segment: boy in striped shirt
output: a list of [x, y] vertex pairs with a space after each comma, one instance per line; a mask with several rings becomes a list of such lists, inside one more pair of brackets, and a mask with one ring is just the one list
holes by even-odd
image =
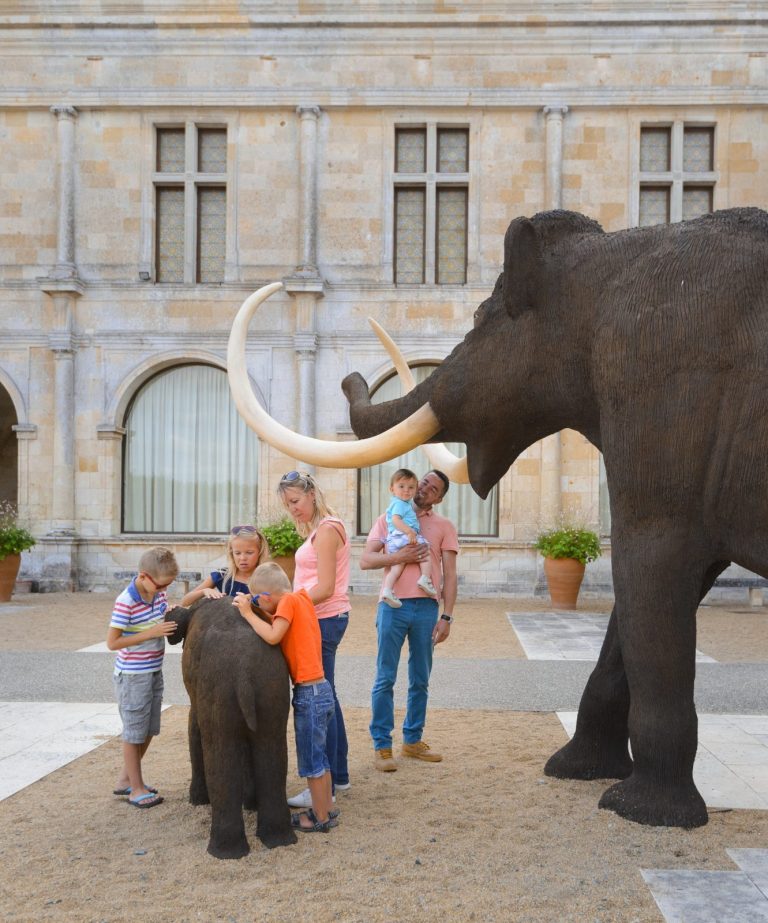
[[114, 793], [128, 795], [129, 804], [141, 808], [150, 808], [163, 802], [157, 791], [144, 784], [141, 761], [153, 736], [159, 734], [163, 686], [162, 667], [166, 636], [176, 631], [176, 621], [163, 621], [168, 608], [166, 589], [175, 579], [179, 570], [174, 554], [168, 549], [157, 547], [145, 551], [139, 562], [139, 573], [115, 601], [107, 638], [107, 647], [117, 653], [114, 670], [114, 684], [121, 718], [123, 722], [123, 770]]

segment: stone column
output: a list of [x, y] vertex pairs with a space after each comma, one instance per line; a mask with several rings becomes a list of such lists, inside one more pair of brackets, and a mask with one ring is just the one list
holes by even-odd
[[316, 354], [317, 350], [316, 313], [317, 301], [324, 295], [324, 283], [317, 266], [318, 212], [318, 123], [321, 110], [316, 106], [299, 106], [296, 111], [300, 119], [300, 180], [299, 243], [298, 264], [293, 274], [283, 280], [286, 291], [293, 297], [295, 310], [294, 348], [296, 356], [297, 382], [297, 418], [298, 432], [310, 436], [316, 435]]
[[[542, 527], [550, 527], [556, 524], [562, 512], [561, 491], [561, 474], [562, 470], [561, 447], [561, 434], [557, 432], [547, 437], [541, 442], [541, 478], [540, 523]], [[546, 181], [545, 204], [548, 211], [562, 208], [563, 138], [563, 121], [569, 107], [562, 105], [544, 107], [546, 127]]]
[[75, 121], [77, 117], [77, 111], [73, 106], [60, 105], [51, 107], [51, 111], [57, 118], [58, 154], [58, 203], [57, 256], [56, 265], [50, 278], [61, 279], [74, 279], [77, 275], [75, 260]]
[[61, 331], [50, 334], [49, 345], [54, 357], [54, 382], [52, 484], [51, 533], [57, 535], [73, 535], [75, 530], [74, 515], [75, 506], [74, 487], [74, 430], [75, 424], [74, 359], [75, 349], [71, 332]]
[[301, 181], [300, 204], [300, 239], [298, 272], [317, 272], [317, 220], [318, 212], [317, 189], [318, 127], [320, 108], [315, 106], [298, 106], [297, 111], [300, 118], [300, 169]]

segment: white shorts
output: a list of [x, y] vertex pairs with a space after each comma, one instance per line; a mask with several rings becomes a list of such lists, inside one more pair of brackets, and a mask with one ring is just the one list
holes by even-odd
[[[385, 546], [388, 553], [393, 553], [410, 544], [410, 540], [407, 534], [395, 530], [387, 535]], [[429, 545], [429, 544], [421, 534], [417, 534], [417, 544]]]

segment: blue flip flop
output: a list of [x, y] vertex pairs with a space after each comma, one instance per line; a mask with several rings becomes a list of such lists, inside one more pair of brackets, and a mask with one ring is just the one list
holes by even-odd
[[162, 803], [164, 799], [155, 793], [149, 792], [134, 799], [129, 797], [128, 802], [131, 805], [135, 807], [144, 809], [153, 807]]
[[[122, 789], [117, 789], [113, 790], [113, 794], [117, 796], [126, 796], [130, 795], [131, 791], [131, 787], [126, 787]], [[153, 794], [157, 794], [157, 789], [150, 786], [146, 786], [148, 791]]]

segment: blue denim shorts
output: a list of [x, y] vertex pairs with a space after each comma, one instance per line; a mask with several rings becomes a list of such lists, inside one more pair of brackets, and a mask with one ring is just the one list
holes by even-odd
[[119, 711], [123, 724], [123, 740], [128, 743], [142, 744], [150, 737], [160, 734], [160, 719], [164, 684], [162, 671], [132, 673], [121, 672], [114, 675], [113, 679]]
[[330, 768], [326, 750], [326, 740], [328, 725], [335, 712], [335, 708], [332, 689], [329, 682], [325, 679], [309, 684], [298, 684], [294, 686], [293, 695], [294, 722], [298, 769], [298, 775], [303, 778], [317, 778], [323, 776]]

